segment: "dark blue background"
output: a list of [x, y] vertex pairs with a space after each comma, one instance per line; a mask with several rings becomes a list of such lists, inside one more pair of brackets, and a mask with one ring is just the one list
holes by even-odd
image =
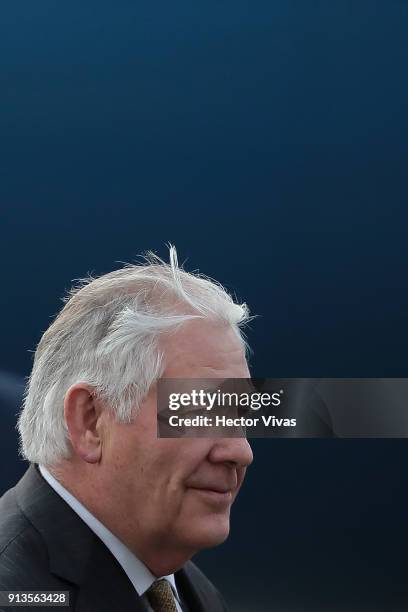
[[[107, 272], [149, 248], [166, 257], [165, 242], [174, 242], [188, 270], [197, 269], [223, 282], [260, 315], [248, 332], [253, 351], [252, 370], [256, 376], [408, 376], [406, 360], [408, 288], [407, 278], [408, 44], [408, 4], [401, 0], [308, 0], [175, 2], [33, 2], [2, 2], [0, 24], [0, 163], [2, 287], [2, 369], [26, 376], [31, 368], [31, 351], [61, 304], [59, 298], [74, 278]], [[223, 547], [201, 554], [201, 563], [237, 609], [246, 612], [312, 610], [401, 610], [408, 601], [404, 570], [408, 538], [406, 529], [407, 447], [406, 441], [263, 440], [255, 442], [255, 462], [234, 512], [232, 536]]]

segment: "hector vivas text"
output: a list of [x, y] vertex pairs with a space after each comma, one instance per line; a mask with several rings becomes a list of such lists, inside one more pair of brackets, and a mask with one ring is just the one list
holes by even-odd
[[254, 428], [258, 426], [271, 428], [296, 427], [296, 418], [283, 418], [277, 414], [268, 414], [269, 410], [281, 407], [284, 391], [274, 392], [243, 391], [239, 392], [223, 391], [219, 388], [210, 391], [206, 389], [190, 388], [188, 392], [168, 392], [166, 406], [168, 411], [166, 419], [168, 426], [175, 428], [192, 428], [196, 429], [213, 427], [226, 428]]

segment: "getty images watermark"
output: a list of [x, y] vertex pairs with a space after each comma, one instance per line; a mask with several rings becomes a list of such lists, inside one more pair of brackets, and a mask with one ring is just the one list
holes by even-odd
[[378, 378], [374, 379], [350, 378], [323, 379], [311, 378], [250, 378], [244, 379], [159, 379], [158, 386], [157, 415], [158, 419], [158, 437], [174, 438], [179, 437], [367, 437], [382, 438], [408, 437], [408, 379]]

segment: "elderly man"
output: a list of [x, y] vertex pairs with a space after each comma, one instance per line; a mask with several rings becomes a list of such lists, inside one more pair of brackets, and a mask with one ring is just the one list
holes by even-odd
[[246, 306], [236, 304], [221, 286], [203, 276], [190, 274], [178, 267], [175, 249], [170, 247], [170, 265], [149, 253], [144, 265], [134, 265], [80, 283], [38, 345], [22, 413], [18, 421], [22, 454], [31, 464], [22, 479], [0, 499], [0, 590], [49, 591], [69, 591], [69, 607], [78, 612], [147, 611], [162, 612], [199, 611], [220, 612], [226, 608], [220, 593], [189, 559], [199, 550], [220, 544], [228, 537], [230, 509], [253, 457], [246, 438], [157, 439], [157, 380], [162, 378], [243, 378], [249, 376], [245, 355], [246, 345], [239, 327], [249, 318]]

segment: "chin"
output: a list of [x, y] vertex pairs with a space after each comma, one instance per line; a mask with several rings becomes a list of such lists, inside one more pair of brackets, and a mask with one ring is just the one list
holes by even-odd
[[197, 550], [214, 547], [224, 542], [228, 537], [230, 529], [229, 522], [229, 518], [226, 518], [215, 516], [210, 520], [204, 521], [199, 526], [198, 521], [190, 531], [188, 535], [192, 548], [196, 548]]

